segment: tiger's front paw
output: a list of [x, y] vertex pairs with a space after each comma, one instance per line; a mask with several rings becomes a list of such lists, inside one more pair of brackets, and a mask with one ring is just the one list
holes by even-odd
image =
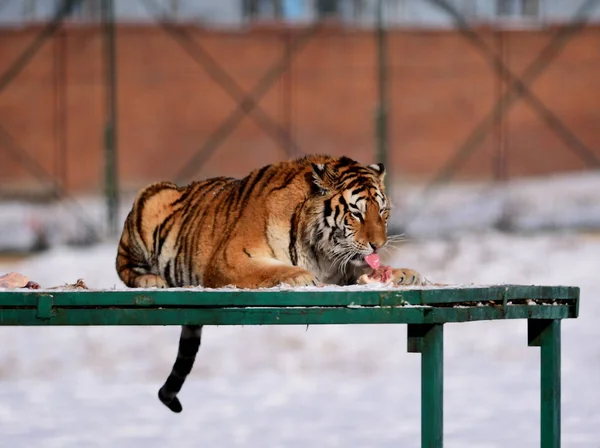
[[403, 268], [393, 269], [392, 279], [394, 284], [397, 285], [411, 286], [416, 285], [423, 285], [424, 283], [422, 278], [420, 274], [416, 271], [411, 269]]
[[293, 287], [306, 286], [315, 286], [320, 284], [313, 274], [307, 271], [301, 270], [282, 277], [280, 283], [284, 283]]
[[148, 274], [139, 276], [135, 280], [135, 287], [142, 288], [150, 288], [154, 287], [161, 288], [167, 288], [168, 286], [166, 282], [162, 277], [152, 274]]

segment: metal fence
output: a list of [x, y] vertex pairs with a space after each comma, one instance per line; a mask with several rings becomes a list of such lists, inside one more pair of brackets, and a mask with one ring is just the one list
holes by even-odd
[[[203, 0], [131, 0], [66, 0], [62, 1], [6, 0], [0, 3], [0, 175], [0, 194], [7, 200], [53, 199], [73, 203], [68, 212], [93, 234], [116, 234], [120, 228], [119, 197], [159, 178], [183, 182], [212, 175], [240, 175], [261, 164], [313, 152], [347, 154], [365, 161], [379, 160], [388, 164], [390, 188], [397, 189], [400, 182], [411, 179], [424, 185], [418, 196], [421, 204], [454, 178], [507, 182], [508, 178], [600, 167], [600, 137], [594, 118], [600, 87], [593, 81], [600, 64], [597, 48], [600, 1], [520, 0]], [[90, 212], [80, 203], [83, 195], [106, 198], [101, 212]], [[408, 210], [403, 225], [408, 226], [421, 212]]]

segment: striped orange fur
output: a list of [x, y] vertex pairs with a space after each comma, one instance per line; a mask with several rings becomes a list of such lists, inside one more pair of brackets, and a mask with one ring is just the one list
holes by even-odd
[[[326, 284], [346, 285], [354, 283], [369, 269], [363, 258], [386, 244], [390, 203], [383, 184], [385, 169], [382, 163], [366, 166], [346, 157], [335, 158], [322, 155], [312, 155], [301, 158], [265, 166], [252, 172], [243, 179], [219, 177], [200, 181], [181, 187], [169, 182], [151, 184], [139, 193], [125, 222], [116, 259], [116, 269], [123, 282], [129, 287], [175, 287], [199, 285], [215, 288], [231, 285], [241, 288], [273, 287], [283, 283], [295, 286]], [[160, 400], [175, 412], [181, 412], [181, 404], [176, 396], [192, 368], [199, 345], [202, 328], [198, 326], [187, 326], [182, 329], [178, 356], [170, 376], [159, 392]], [[404, 284], [415, 284], [421, 281], [418, 273], [409, 269], [395, 269], [394, 276]]]

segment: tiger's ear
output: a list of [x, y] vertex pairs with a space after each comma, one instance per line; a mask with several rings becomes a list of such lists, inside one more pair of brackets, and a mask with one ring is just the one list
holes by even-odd
[[335, 169], [331, 165], [323, 164], [318, 164], [312, 163], [312, 171], [314, 184], [319, 188], [324, 191], [329, 191], [335, 187], [335, 183], [337, 176]]
[[375, 171], [381, 182], [382, 181], [383, 182], [386, 172], [385, 167], [383, 163], [377, 163], [368, 166], [371, 170]]

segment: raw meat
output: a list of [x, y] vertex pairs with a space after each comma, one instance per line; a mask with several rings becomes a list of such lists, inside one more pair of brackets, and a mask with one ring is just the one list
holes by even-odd
[[19, 288], [38, 289], [40, 288], [39, 284], [29, 280], [26, 276], [15, 272], [11, 272], [0, 277], [0, 288], [5, 288], [10, 289]]
[[387, 284], [391, 281], [392, 277], [392, 270], [390, 266], [381, 266], [380, 259], [378, 254], [373, 253], [373, 254], [368, 255], [364, 258], [367, 263], [373, 270], [370, 274], [363, 274], [358, 280], [358, 284], [363, 284], [379, 282]]

